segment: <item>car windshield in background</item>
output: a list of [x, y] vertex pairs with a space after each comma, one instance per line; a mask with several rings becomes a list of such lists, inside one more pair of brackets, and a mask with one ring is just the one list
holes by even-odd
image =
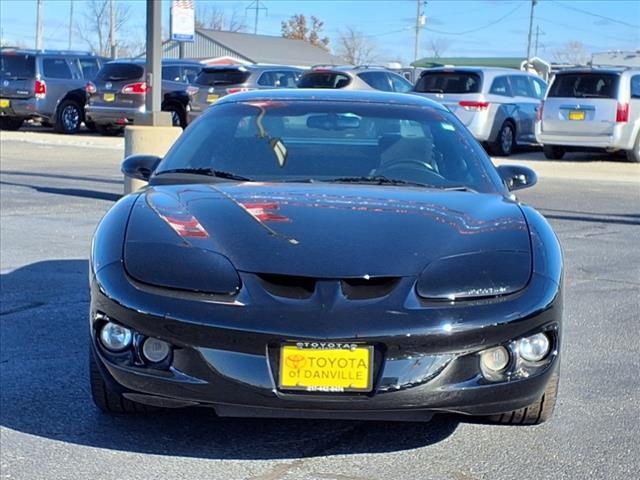
[[415, 91], [422, 93], [466, 94], [471, 93], [479, 93], [481, 89], [481, 79], [479, 74], [467, 72], [435, 72], [423, 74], [416, 84]]
[[22, 55], [2, 54], [0, 57], [0, 74], [1, 78], [16, 79], [32, 78], [35, 74], [35, 60], [33, 56], [29, 55]]
[[578, 73], [574, 74], [558, 74], [553, 82], [547, 97], [600, 98], [615, 98], [617, 93], [617, 88], [619, 76], [615, 74], [601, 73]]
[[322, 88], [337, 89], [346, 87], [351, 81], [348, 75], [334, 72], [313, 72], [302, 76], [298, 83], [298, 88]]
[[204, 70], [200, 72], [195, 81], [195, 84], [207, 86], [212, 86], [235, 85], [245, 83], [251, 72], [235, 69], [217, 69], [215, 70]]
[[212, 106], [207, 115], [187, 129], [156, 170], [154, 182], [171, 173], [192, 173], [207, 181], [218, 177], [280, 182], [290, 181], [395, 184], [419, 184], [434, 188], [458, 188], [484, 192], [499, 192], [501, 183], [487, 156], [457, 119], [449, 112], [438, 109], [381, 104], [320, 101], [279, 101], [257, 100], [240, 103], [226, 103]]
[[128, 63], [108, 63], [103, 66], [96, 76], [96, 81], [124, 81], [140, 79], [144, 73], [144, 68], [140, 65]]

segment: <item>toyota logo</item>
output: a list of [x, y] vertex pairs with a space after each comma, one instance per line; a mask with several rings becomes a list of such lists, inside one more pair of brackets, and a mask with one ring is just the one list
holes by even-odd
[[107, 82], [105, 85], [105, 88], [109, 90], [112, 88], [112, 84], [111, 82]]

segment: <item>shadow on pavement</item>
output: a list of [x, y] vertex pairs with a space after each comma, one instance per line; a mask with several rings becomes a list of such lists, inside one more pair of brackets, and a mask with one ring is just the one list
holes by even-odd
[[388, 452], [419, 448], [442, 441], [455, 431], [460, 420], [452, 416], [437, 416], [429, 423], [244, 419], [219, 419], [208, 409], [171, 410], [151, 415], [106, 415], [99, 412], [90, 399], [87, 374], [89, 301], [87, 261], [75, 259], [43, 261], [26, 266], [1, 276], [0, 347], [0, 422], [3, 427], [28, 434], [87, 446], [162, 455], [171, 455], [217, 459], [281, 459], [344, 454]]
[[55, 174], [39, 172], [17, 171], [9, 171], [5, 170], [1, 172], [4, 175], [8, 175], [30, 177], [39, 177], [46, 178], [65, 179], [92, 182], [110, 184], [122, 184], [122, 179], [109, 179], [97, 177], [78, 176], [72, 175]]
[[16, 186], [30, 188], [38, 192], [86, 198], [90, 198], [94, 199], [112, 201], [114, 202], [121, 198], [121, 195], [108, 192], [104, 192], [95, 190], [72, 188], [44, 187], [21, 183], [0, 181], [0, 185]]

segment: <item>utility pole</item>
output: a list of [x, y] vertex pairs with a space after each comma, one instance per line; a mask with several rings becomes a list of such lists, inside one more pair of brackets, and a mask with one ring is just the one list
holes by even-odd
[[254, 34], [257, 34], [258, 28], [259, 11], [263, 9], [267, 13], [267, 9], [264, 5], [261, 0], [255, 0], [244, 10], [255, 10], [254, 30]]
[[541, 35], [545, 35], [545, 32], [540, 30], [540, 29], [539, 25], [536, 26], [535, 41], [534, 56], [538, 57], [539, 37]]
[[74, 4], [73, 0], [72, 0], [68, 3], [70, 3], [69, 23], [68, 42], [68, 50], [72, 50], [72, 41], [73, 21], [73, 4]]
[[110, 57], [113, 59], [117, 58], [116, 32], [116, 10], [114, 4], [115, 0], [110, 0], [110, 6], [109, 4], [110, 12], [110, 31], [109, 35], [110, 51]]
[[527, 62], [527, 66], [529, 66], [530, 62], [531, 54], [530, 56], [531, 51], [532, 33], [533, 24], [534, 8], [537, 3], [537, 0], [531, 0], [530, 20], [529, 25], [528, 41], [527, 48], [527, 56], [526, 58]]
[[41, 50], [43, 47], [43, 0], [37, 0], [37, 8], [36, 31], [36, 35], [35, 46], [36, 50]]
[[414, 61], [417, 61], [419, 59], [420, 43], [420, 37], [421, 31], [424, 26], [426, 22], [426, 18], [423, 11], [423, 7], [427, 4], [425, 0], [416, 0], [417, 2], [416, 27], [415, 25], [415, 40], [414, 57]]

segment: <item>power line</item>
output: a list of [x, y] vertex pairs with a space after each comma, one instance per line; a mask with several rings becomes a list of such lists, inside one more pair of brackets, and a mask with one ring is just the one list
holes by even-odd
[[245, 8], [245, 10], [255, 10], [254, 30], [254, 34], [257, 34], [258, 28], [258, 24], [259, 14], [260, 10], [265, 10], [263, 11], [267, 12], [267, 8], [264, 5], [260, 0], [254, 0], [250, 5]]
[[447, 35], [463, 35], [476, 32], [484, 29], [492, 27], [504, 20], [513, 14], [521, 8], [525, 3], [519, 3], [516, 7], [504, 15], [497, 19], [492, 21], [485, 25], [468, 30], [459, 32], [448, 32], [430, 28], [426, 26], [426, 30], [436, 33]]
[[556, 0], [550, 0], [555, 4], [563, 8], [571, 10], [602, 19], [607, 20], [611, 22], [626, 26], [631, 28], [638, 29], [640, 28], [640, 25], [636, 25], [632, 24], [619, 20], [606, 16], [585, 10], [581, 9], [577, 7], [566, 5]]
[[[545, 22], [551, 24], [569, 29], [578, 31], [586, 33], [593, 33], [593, 30], [590, 30], [559, 22], [538, 16], [536, 16], [536, 20]], [[606, 34], [599, 33], [597, 37], [603, 37], [612, 40], [620, 41], [625, 42], [629, 41], [629, 38], [625, 38], [613, 36]]]

